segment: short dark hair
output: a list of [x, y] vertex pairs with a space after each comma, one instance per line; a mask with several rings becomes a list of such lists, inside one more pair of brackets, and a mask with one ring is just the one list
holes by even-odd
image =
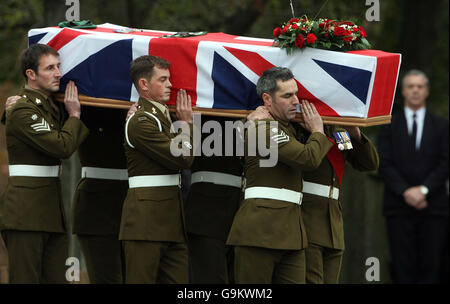
[[59, 57], [58, 52], [51, 47], [47, 45], [43, 44], [33, 44], [22, 52], [21, 59], [21, 69], [22, 73], [26, 81], [27, 79], [26, 70], [31, 69], [37, 74], [38, 74], [39, 61], [42, 56], [50, 54]]
[[273, 93], [278, 89], [277, 84], [278, 80], [284, 81], [283, 82], [294, 78], [294, 76], [290, 69], [283, 67], [274, 67], [265, 71], [259, 79], [256, 86], [257, 94], [262, 98], [263, 93], [267, 93], [273, 96]]
[[139, 79], [144, 78], [150, 80], [153, 75], [154, 69], [155, 66], [161, 69], [169, 69], [171, 63], [161, 57], [149, 55], [144, 55], [146, 56], [141, 56], [132, 61], [130, 68], [130, 77], [133, 83], [137, 90], [139, 89], [138, 83]]

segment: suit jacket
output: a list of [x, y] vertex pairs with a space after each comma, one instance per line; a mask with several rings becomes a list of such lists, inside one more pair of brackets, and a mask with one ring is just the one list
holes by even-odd
[[[446, 187], [449, 175], [448, 161], [449, 139], [448, 121], [431, 113], [427, 110], [425, 115], [422, 139], [419, 151], [415, 152], [412, 148], [411, 140], [408, 134], [406, 120], [403, 111], [393, 116], [391, 124], [381, 127], [378, 137], [378, 149], [380, 156], [380, 173], [385, 181], [385, 191], [383, 213], [387, 216], [400, 214], [404, 215], [421, 214], [432, 214], [448, 216], [448, 193]], [[418, 185], [425, 185], [429, 190], [427, 197], [428, 207], [421, 211], [407, 205], [403, 198], [402, 194], [407, 188]]]
[[[304, 145], [296, 140], [296, 132], [291, 124], [285, 125], [279, 121], [278, 128], [269, 125], [271, 120], [265, 119], [256, 127], [249, 127], [245, 137], [245, 144], [246, 152], [244, 170], [246, 181], [246, 188], [255, 187], [267, 187], [282, 188], [298, 192], [302, 192], [302, 170], [313, 170], [318, 167], [332, 145], [325, 135], [317, 132], [312, 134]], [[280, 200], [258, 198], [254, 199], [247, 199], [243, 201], [235, 217], [226, 244], [242, 246], [252, 246], [275, 249], [298, 250], [307, 247], [307, 239], [302, 217], [301, 205]], [[265, 137], [265, 144], [272, 140], [278, 141], [278, 161], [274, 167], [264, 167], [260, 166], [260, 159], [268, 158], [257, 154], [253, 157], [248, 148], [249, 138], [256, 136], [258, 145], [260, 133]]]
[[[170, 145], [176, 136], [180, 139], [179, 146], [184, 145], [192, 148], [193, 144], [192, 137], [194, 125], [190, 124], [189, 133], [183, 133], [175, 134], [170, 131], [171, 123], [165, 115], [156, 107], [146, 100], [141, 98], [138, 102], [139, 108], [129, 120], [125, 132], [126, 136], [125, 149], [129, 177], [148, 175], [166, 175], [179, 174], [180, 170], [189, 168], [192, 164], [194, 157], [191, 149], [189, 156], [172, 156]], [[136, 240], [185, 242], [184, 215], [180, 186], [161, 186], [157, 187], [149, 187], [129, 188], [123, 207], [119, 237], [122, 240]]]
[[[128, 189], [128, 180], [110, 180], [104, 179], [82, 178], [77, 185], [72, 203], [73, 209], [73, 224], [72, 231], [76, 234], [101, 235], [118, 235], [119, 231], [123, 203]], [[124, 139], [124, 125], [127, 111], [116, 109], [108, 109], [92, 107], [82, 107], [82, 120], [90, 130], [90, 134], [77, 150], [82, 167], [95, 167], [115, 169], [126, 169], [126, 160], [123, 143]]]
[[[14, 107], [8, 114], [6, 118], [6, 139], [10, 165], [26, 165], [57, 166], [61, 164], [61, 159], [70, 157], [80, 144], [89, 134], [87, 127], [77, 118], [73, 117], [68, 118], [63, 104], [57, 104], [58, 112], [51, 105], [52, 99], [35, 90], [24, 89], [21, 93], [22, 98], [18, 100]], [[37, 177], [13, 176], [8, 178], [8, 184], [0, 202], [0, 229], [55, 232], [65, 232], [64, 213], [62, 203], [60, 181], [58, 177]]]
[[[191, 185], [186, 203], [186, 223], [188, 232], [199, 235], [214, 237], [225, 241], [227, 237], [235, 214], [238, 209], [241, 196], [241, 188], [224, 185], [219, 185], [208, 182], [199, 182]], [[231, 174], [237, 176], [241, 176], [243, 170], [240, 158], [236, 156], [225, 156], [225, 121], [231, 120], [228, 118], [215, 117], [211, 120], [221, 123], [223, 133], [221, 138], [222, 144], [222, 156], [207, 156], [203, 155], [195, 158], [190, 172], [194, 173], [200, 171], [208, 171]], [[202, 139], [208, 138], [211, 134], [202, 134]]]
[[[309, 242], [328, 248], [345, 249], [344, 238], [344, 232], [341, 201], [330, 198], [304, 193], [302, 208], [304, 221]], [[348, 161], [352, 167], [359, 171], [364, 171], [377, 170], [379, 163], [379, 159], [375, 147], [365, 135], [361, 132], [361, 142], [352, 140], [353, 149], [341, 151], [344, 161]], [[303, 180], [324, 185], [340, 188], [339, 180], [334, 169], [328, 158], [325, 157], [317, 169], [312, 171], [304, 171], [303, 176]], [[330, 125], [325, 126], [325, 134], [335, 142], [333, 133], [346, 130]], [[310, 134], [306, 134], [306, 139], [309, 135]]]

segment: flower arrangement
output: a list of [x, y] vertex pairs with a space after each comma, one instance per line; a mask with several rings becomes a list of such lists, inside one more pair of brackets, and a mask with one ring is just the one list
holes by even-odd
[[317, 20], [310, 20], [305, 16], [301, 18], [293, 18], [279, 27], [273, 30], [274, 41], [273, 45], [281, 48], [285, 48], [288, 54], [297, 49], [301, 49], [306, 46], [310, 47], [336, 51], [344, 51], [368, 49], [372, 46], [366, 39], [367, 35], [364, 28], [350, 21], [340, 21], [320, 18]]

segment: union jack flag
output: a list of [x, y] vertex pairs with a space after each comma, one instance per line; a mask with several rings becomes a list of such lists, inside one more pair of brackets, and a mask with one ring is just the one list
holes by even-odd
[[283, 50], [272, 46], [273, 40], [230, 35], [222, 33], [209, 33], [205, 35], [182, 38], [162, 38], [175, 33], [151, 30], [139, 30], [129, 33], [119, 33], [114, 30], [127, 29], [121, 26], [106, 23], [90, 30], [53, 27], [29, 30], [29, 45], [36, 43], [48, 44], [60, 53], [62, 78], [61, 92], [65, 90], [66, 83], [70, 80], [74, 80], [78, 87], [79, 93], [93, 97], [133, 101], [138, 101], [138, 94], [129, 77], [129, 69], [131, 61], [140, 56], [149, 54], [159, 56], [171, 62], [171, 81], [174, 89], [169, 104], [174, 104], [177, 90], [181, 88], [186, 90], [191, 97], [194, 106], [206, 108], [252, 110], [263, 103], [256, 93], [256, 84], [258, 79], [265, 70], [274, 66], [282, 66], [290, 68], [293, 72], [299, 88], [299, 98], [313, 102], [321, 115], [328, 116], [367, 118], [391, 114], [393, 101], [402, 55], [374, 50], [355, 51], [345, 53], [306, 48], [289, 55]]

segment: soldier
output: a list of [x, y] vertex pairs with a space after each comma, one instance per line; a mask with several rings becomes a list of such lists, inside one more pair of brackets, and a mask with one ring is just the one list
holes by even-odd
[[[96, 284], [102, 284], [123, 283], [123, 263], [121, 243], [118, 239], [122, 207], [128, 188], [128, 176], [126, 168], [126, 161], [123, 144], [124, 140], [124, 125], [127, 112], [119, 109], [105, 109], [86, 106], [83, 110], [83, 120], [90, 131], [88, 138], [79, 146], [78, 153], [82, 168], [81, 173], [81, 179], [76, 189], [73, 201], [73, 233], [77, 234], [86, 264], [90, 282]], [[136, 111], [134, 104], [130, 111]]]
[[[303, 249], [307, 246], [306, 233], [302, 218], [301, 206], [302, 200], [302, 187], [301, 182], [303, 170], [311, 170], [316, 169], [332, 145], [324, 134], [322, 119], [313, 105], [305, 101], [300, 105], [306, 128], [312, 133], [305, 145], [296, 140], [296, 133], [290, 121], [294, 118], [299, 104], [297, 97], [298, 87], [291, 71], [286, 68], [275, 67], [265, 71], [258, 81], [257, 90], [273, 119], [259, 119], [257, 127], [251, 127], [247, 130], [245, 138], [246, 150], [244, 172], [246, 180], [245, 197], [236, 215], [226, 244], [235, 245], [235, 262], [234, 267], [236, 283], [305, 283], [305, 253]], [[278, 160], [274, 167], [262, 167], [260, 161], [264, 158], [259, 154], [252, 156], [249, 152], [248, 142], [256, 137], [258, 142], [262, 141], [260, 134], [265, 136], [263, 143], [277, 144]]]
[[177, 134], [171, 133], [171, 120], [168, 109], [165, 104], [170, 98], [171, 88], [169, 67], [170, 63], [160, 57], [150, 56], [141, 56], [131, 63], [130, 76], [139, 94], [138, 109], [128, 120], [125, 126], [125, 150], [129, 179], [129, 188], [123, 207], [119, 237], [123, 242], [126, 266], [125, 283], [188, 283], [188, 257], [180, 183], [180, 169], [189, 168], [193, 162], [192, 139], [192, 108], [190, 98], [183, 89], [177, 92], [177, 117], [190, 130], [183, 129]]
[[[242, 166], [240, 158], [236, 156], [225, 156], [225, 135], [221, 132], [219, 139], [222, 143], [221, 155], [208, 157], [203, 154], [195, 159], [191, 169], [191, 185], [186, 205], [186, 223], [188, 234], [188, 242], [192, 271], [192, 283], [209, 283], [222, 284], [229, 283], [229, 269], [232, 265], [232, 249], [225, 244], [235, 214], [238, 209], [241, 195], [242, 171]], [[202, 123], [219, 122], [223, 133], [225, 129], [225, 123], [230, 120], [219, 117], [211, 117]], [[202, 134], [204, 139], [214, 135]]]
[[24, 51], [21, 60], [22, 72], [27, 82], [20, 95], [22, 96], [6, 115], [6, 137], [9, 156], [9, 175], [8, 184], [0, 202], [0, 229], [8, 251], [9, 259], [9, 283], [65, 283], [66, 262], [68, 246], [59, 178], [61, 159], [68, 158], [88, 135], [89, 131], [80, 119], [81, 112], [76, 85], [71, 80], [66, 87], [64, 105], [54, 102], [51, 94], [58, 91], [61, 77], [59, 57], [57, 52], [47, 45], [35, 44]]
[[[340, 188], [346, 160], [357, 170], [362, 171], [376, 170], [379, 164], [378, 155], [374, 146], [366, 136], [356, 127], [339, 128], [331, 125], [325, 125], [325, 133], [334, 145], [315, 171], [305, 171], [303, 177], [303, 195], [302, 211], [308, 239], [308, 246], [305, 251], [306, 257], [306, 283], [318, 283], [334, 284], [338, 283], [344, 248], [344, 232], [340, 194]], [[302, 143], [312, 135], [300, 127], [299, 139]]]

